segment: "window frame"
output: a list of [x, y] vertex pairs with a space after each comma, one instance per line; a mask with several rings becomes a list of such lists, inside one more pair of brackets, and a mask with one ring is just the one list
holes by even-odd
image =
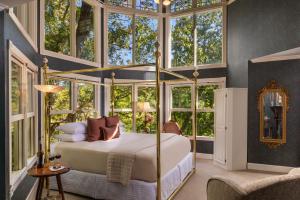
[[[106, 4], [104, 8], [104, 27], [103, 31], [104, 35], [104, 49], [108, 49], [108, 18], [110, 13], [116, 13], [121, 14], [128, 15], [133, 18], [132, 19], [133, 23], [132, 30], [132, 64], [136, 63], [135, 62], [135, 35], [135, 28], [134, 24], [136, 16], [147, 17], [154, 19], [157, 19], [158, 27], [157, 26], [158, 33], [157, 37], [160, 44], [162, 44], [163, 44], [163, 14], [157, 12], [157, 13], [149, 11], [145, 11], [132, 8], [128, 8], [119, 6], [114, 7], [110, 5]], [[108, 67], [110, 67], [115, 66], [110, 64], [109, 63], [109, 58], [108, 51], [104, 51], [104, 65]], [[138, 70], [153, 71], [153, 67], [148, 67], [144, 66], [146, 67], [141, 67], [133, 69], [129, 69], [132, 70]], [[160, 47], [160, 49], [162, 49], [162, 45]]]
[[37, 15], [38, 17], [37, 11], [38, 5], [37, 0], [33, 0], [35, 1], [28, 2], [24, 4], [18, 5], [22, 7], [21, 8], [20, 15], [24, 15], [26, 14], [24, 10], [25, 4], [28, 4], [29, 8], [28, 6], [29, 14], [28, 12], [29, 17], [29, 21], [31, 22], [29, 25], [29, 31], [28, 33], [25, 27], [24, 27], [19, 19], [15, 14], [13, 10], [13, 8], [9, 8], [9, 10], [8, 12], [10, 17], [20, 31], [21, 33], [33, 48], [36, 52], [38, 52], [37, 39]]
[[[166, 42], [165, 40], [166, 53], [165, 58], [166, 68], [172, 71], [181, 71], [199, 69], [222, 68], [227, 68], [227, 4], [226, 0], [222, 0], [222, 2], [213, 5], [193, 8], [181, 11], [175, 12], [169, 12], [165, 15], [166, 21], [166, 30], [165, 34]], [[195, 55], [197, 54], [197, 43], [196, 30], [196, 26], [194, 26], [193, 31], [194, 37], [193, 35], [194, 41], [194, 60], [192, 65], [187, 65], [176, 67], [172, 67], [171, 61], [172, 39], [171, 34], [172, 36], [171, 27], [171, 19], [174, 18], [192, 15], [194, 19], [193, 20], [195, 25], [195, 16], [202, 13], [211, 12], [215, 10], [222, 10], [222, 62], [214, 64], [202, 64], [198, 65]], [[192, 0], [195, 1], [197, 0]]]
[[[151, 83], [146, 84], [143, 80], [123, 79], [116, 79], [115, 81], [115, 85], [131, 85], [132, 87], [132, 108], [128, 109], [114, 109], [114, 113], [123, 112], [132, 112], [133, 117], [132, 118], [132, 128], [131, 132], [136, 132], [136, 115], [137, 111], [138, 93], [138, 87], [147, 87], [147, 86], [155, 88], [155, 84]], [[104, 82], [106, 84], [104, 93], [105, 95], [105, 102], [104, 112], [105, 116], [109, 116], [109, 113], [111, 109], [111, 87], [108, 85], [111, 85], [111, 79], [105, 77]], [[163, 114], [161, 111], [160, 116], [160, 122], [162, 128], [163, 120]], [[160, 85], [160, 90], [163, 91], [163, 84]], [[164, 102], [160, 101], [160, 107], [162, 108], [163, 103]], [[162, 99], [163, 97], [162, 91], [159, 98]], [[152, 111], [156, 112], [156, 109], [151, 109], [151, 113]], [[129, 82], [131, 83], [126, 83]]]
[[[198, 104], [198, 99], [195, 103], [193, 100], [197, 94], [195, 94], [195, 89], [193, 84], [189, 83], [184, 83], [178, 84], [166, 83], [165, 106], [167, 112], [166, 113], [166, 121], [170, 120], [171, 118], [172, 112], [190, 112], [193, 114], [194, 103]], [[191, 93], [192, 91], [191, 98], [191, 107], [189, 108], [172, 108], [172, 88], [177, 87], [185, 87], [187, 86], [191, 87]], [[198, 79], [198, 85], [196, 86], [214, 85], [218, 85], [220, 89], [221, 88], [225, 88], [226, 86], [226, 77], [222, 77], [218, 78], [210, 78]], [[199, 140], [214, 141], [214, 137], [203, 136], [199, 136], [197, 135], [196, 137], [198, 141]], [[197, 105], [197, 114], [203, 112], [216, 112], [214, 111], [216, 110], [207, 108], [203, 109], [199, 109]], [[192, 127], [193, 129], [194, 125], [192, 122]]]
[[[37, 152], [38, 148], [38, 109], [35, 105], [32, 112], [27, 112], [27, 102], [28, 98], [27, 89], [27, 73], [29, 72], [33, 74], [33, 84], [37, 83], [38, 77], [38, 67], [29, 60], [10, 40], [9, 43], [9, 53], [8, 57], [9, 63], [9, 126], [8, 124], [10, 132], [9, 135], [9, 174], [10, 190], [11, 194], [12, 194], [27, 174], [27, 170], [33, 166], [37, 159], [36, 155], [31, 156], [33, 157], [28, 157], [27, 147], [29, 142], [33, 144], [34, 152]], [[12, 115], [12, 107], [11, 109], [12, 101], [12, 92], [11, 88], [12, 68], [11, 62], [16, 62], [21, 68], [21, 81], [22, 85], [21, 90], [21, 114]], [[12, 170], [12, 138], [11, 131], [13, 122], [20, 122], [23, 124], [22, 129], [22, 139], [21, 143], [22, 155], [18, 159], [22, 162], [24, 166], [22, 169], [15, 171]], [[31, 117], [34, 117], [34, 141], [27, 141], [25, 134], [28, 122]], [[34, 106], [38, 101], [38, 95], [37, 91], [33, 90], [33, 96]]]
[[67, 55], [49, 50], [45, 49], [45, 0], [40, 0], [40, 52], [42, 55], [49, 56], [70, 61], [91, 66], [97, 67], [101, 67], [101, 39], [102, 35], [101, 30], [101, 8], [103, 8], [103, 4], [96, 0], [82, 0], [94, 8], [94, 32], [95, 38], [94, 36], [95, 56], [95, 61], [91, 61], [76, 57], [76, 30], [74, 25], [76, 24], [76, 9], [75, 0], [70, 0], [71, 9], [70, 38], [70, 54], [72, 55]]
[[[71, 81], [71, 93], [70, 97], [71, 101], [71, 109], [69, 110], [51, 110], [49, 115], [68, 114], [72, 113], [76, 110], [77, 106], [78, 88], [78, 82], [83, 83], [94, 84], [95, 90], [94, 88], [95, 94], [94, 103], [95, 111], [99, 113], [100, 113], [101, 103], [100, 91], [101, 89], [101, 78], [93, 77], [85, 75], [77, 74], [67, 74], [63, 75], [59, 75], [55, 78], [61, 78], [61, 80]], [[49, 72], [59, 72], [56, 70], [49, 70]]]

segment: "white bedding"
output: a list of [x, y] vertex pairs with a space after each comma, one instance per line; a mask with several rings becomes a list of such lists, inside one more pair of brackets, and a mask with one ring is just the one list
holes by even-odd
[[[62, 161], [68, 165], [74, 170], [98, 174], [106, 175], [107, 164], [107, 155], [117, 149], [132, 152], [134, 149], [135, 157], [131, 179], [149, 182], [156, 182], [156, 135], [146, 134], [124, 134], [120, 138], [109, 141], [101, 141], [89, 142], [85, 141], [79, 142], [60, 142], [55, 146], [54, 151], [62, 155]], [[170, 170], [176, 166], [183, 158], [187, 156], [191, 148], [190, 142], [188, 138], [174, 134], [168, 133], [163, 133], [161, 136], [161, 174], [163, 176]]]

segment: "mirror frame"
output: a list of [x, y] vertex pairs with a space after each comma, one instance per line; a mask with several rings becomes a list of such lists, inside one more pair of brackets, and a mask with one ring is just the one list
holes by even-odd
[[[286, 143], [286, 123], [287, 119], [286, 115], [289, 108], [289, 107], [288, 103], [289, 99], [287, 91], [283, 88], [279, 86], [275, 80], [271, 80], [267, 85], [267, 86], [258, 91], [258, 108], [260, 115], [260, 142], [264, 143], [265, 144], [270, 148], [276, 148], [281, 145]], [[270, 92], [277, 92], [283, 97], [282, 120], [282, 138], [280, 139], [275, 139], [265, 138], [264, 135], [264, 102], [263, 104], [265, 94], [269, 93]]]

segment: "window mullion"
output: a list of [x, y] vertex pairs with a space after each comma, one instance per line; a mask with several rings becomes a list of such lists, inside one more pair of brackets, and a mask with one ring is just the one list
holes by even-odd
[[135, 23], [136, 16], [134, 13], [132, 16], [132, 63], [135, 64], [135, 52], [136, 54], [135, 47], [136, 49], [135, 45], [136, 31], [135, 33], [136, 27], [136, 21]]
[[137, 112], [136, 109], [138, 97], [137, 96], [137, 91], [138, 89], [136, 84], [133, 84], [132, 87], [132, 117], [133, 127], [132, 125], [133, 132], [136, 132], [136, 116]]
[[70, 36], [70, 44], [71, 56], [77, 57], [76, 56], [76, 29], [77, 25], [76, 20], [76, 6], [75, 1], [71, 0], [70, 3], [71, 17], [70, 30], [71, 28], [70, 33], [71, 33]]

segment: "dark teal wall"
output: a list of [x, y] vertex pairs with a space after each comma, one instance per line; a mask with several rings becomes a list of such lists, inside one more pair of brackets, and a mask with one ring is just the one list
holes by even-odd
[[237, 0], [228, 7], [228, 78], [230, 87], [248, 87], [248, 82], [253, 81], [248, 79], [248, 60], [270, 54], [275, 53], [300, 46], [300, 0]]

